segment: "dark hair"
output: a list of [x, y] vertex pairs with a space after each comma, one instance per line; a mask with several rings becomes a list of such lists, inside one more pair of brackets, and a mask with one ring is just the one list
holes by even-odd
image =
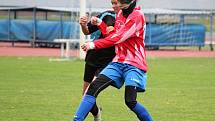
[[[122, 9], [123, 16], [126, 18], [130, 15], [128, 14], [131, 14], [136, 6], [136, 0], [128, 0], [126, 1], [130, 1], [132, 2], [126, 4], [129, 4], [129, 7], [125, 9]], [[122, 4], [123, 4], [123, 3], [122, 2]]]
[[115, 18], [113, 16], [107, 15], [102, 19], [107, 26], [114, 26], [115, 22]]
[[129, 4], [132, 0], [118, 0], [120, 3], [125, 4]]

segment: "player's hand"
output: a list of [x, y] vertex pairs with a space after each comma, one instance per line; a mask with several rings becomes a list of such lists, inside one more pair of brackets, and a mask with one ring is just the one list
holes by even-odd
[[87, 51], [91, 49], [94, 49], [95, 47], [94, 43], [92, 42], [88, 42], [84, 43], [81, 47], [83, 51]]
[[88, 17], [86, 16], [82, 16], [81, 18], [80, 16], [79, 23], [81, 26], [86, 26], [88, 21]]
[[91, 23], [94, 25], [98, 25], [102, 23], [102, 20], [100, 18], [93, 16], [91, 18]]
[[94, 16], [91, 17], [91, 22], [93, 25], [97, 25], [98, 21], [98, 18]]
[[107, 33], [111, 33], [110, 32], [114, 31], [114, 27], [112, 26], [108, 26], [106, 29]]

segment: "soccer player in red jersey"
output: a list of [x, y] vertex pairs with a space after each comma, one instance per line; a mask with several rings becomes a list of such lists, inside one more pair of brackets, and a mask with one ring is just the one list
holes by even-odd
[[[145, 46], [144, 40], [145, 34], [145, 28], [146, 24], [145, 20], [144, 15], [141, 10], [140, 7], [136, 7], [136, 0], [118, 0], [121, 11], [117, 14], [114, 28], [114, 32], [105, 38], [97, 40], [93, 42], [88, 42], [83, 45], [82, 44], [82, 48], [85, 52], [91, 49], [97, 49], [106, 48], [115, 45], [115, 49], [116, 55], [111, 63], [101, 71], [97, 78], [91, 83], [89, 88], [80, 105], [75, 114], [73, 121], [83, 121], [93, 106], [96, 102], [96, 98], [100, 92], [106, 88], [111, 85], [117, 88], [121, 88], [125, 82], [125, 102], [128, 107], [135, 113], [140, 121], [153, 121], [150, 115], [143, 105], [136, 101], [137, 96], [137, 92], [144, 92], [145, 90], [147, 78], [147, 68]], [[97, 19], [97, 24], [104, 33], [106, 26], [101, 20]]]

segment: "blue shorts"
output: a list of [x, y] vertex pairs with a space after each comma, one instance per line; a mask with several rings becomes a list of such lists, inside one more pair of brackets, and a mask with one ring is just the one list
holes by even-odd
[[112, 62], [99, 73], [102, 74], [106, 76], [112, 80], [113, 81], [112, 86], [113, 86], [119, 89], [119, 87], [120, 89], [125, 82], [126, 87], [127, 86], [133, 86], [137, 88], [137, 91], [145, 91], [146, 83], [147, 79], [147, 75], [143, 70], [136, 68], [136, 67], [129, 64], [123, 63]]

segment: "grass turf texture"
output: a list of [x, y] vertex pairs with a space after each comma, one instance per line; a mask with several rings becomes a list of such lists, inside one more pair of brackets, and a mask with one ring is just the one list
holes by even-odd
[[[82, 80], [84, 64], [83, 61], [76, 60], [65, 62], [50, 62], [48, 58], [33, 58], [29, 57], [25, 58], [9, 57], [0, 57], [0, 121], [68, 121], [72, 119], [76, 108], [79, 104], [81, 97]], [[148, 58], [149, 67], [147, 91], [138, 95], [138, 101], [145, 105], [153, 117], [155, 121], [214, 121], [215, 117], [215, 58]], [[103, 117], [104, 121], [138, 121], [136, 117], [124, 104], [124, 88], [118, 90], [112, 87], [110, 87], [99, 95], [98, 100], [99, 105], [102, 105], [103, 111]], [[91, 113], [85, 121], [92, 121]]]

